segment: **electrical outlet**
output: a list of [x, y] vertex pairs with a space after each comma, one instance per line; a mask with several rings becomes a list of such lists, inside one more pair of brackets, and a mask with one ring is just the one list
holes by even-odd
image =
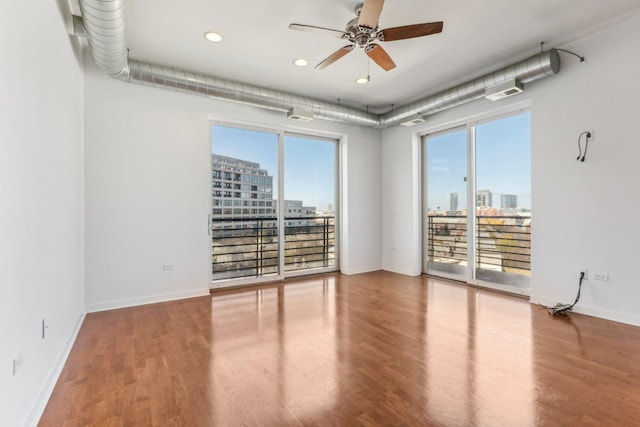
[[587, 279], [588, 277], [588, 272], [587, 268], [581, 268], [578, 273], [578, 277], [580, 277], [581, 274], [584, 273], [584, 275], [583, 279]]
[[21, 354], [17, 354], [12, 361], [12, 375], [16, 375], [18, 371], [21, 367], [23, 363], [23, 355]]
[[168, 264], [163, 264], [163, 270], [166, 271], [174, 270], [174, 264], [172, 263], [166, 263]]
[[594, 273], [593, 276], [594, 280], [604, 281], [608, 281], [609, 279], [609, 274], [607, 273]]

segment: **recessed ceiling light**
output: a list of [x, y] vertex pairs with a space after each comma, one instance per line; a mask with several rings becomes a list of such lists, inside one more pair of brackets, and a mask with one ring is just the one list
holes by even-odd
[[209, 31], [204, 33], [204, 37], [209, 41], [214, 42], [221, 42], [223, 39], [222, 35], [216, 32]]
[[296, 58], [295, 60], [294, 58], [293, 64], [299, 67], [303, 67], [307, 65], [308, 63], [308, 61], [306, 59], [302, 58]]
[[364, 76], [366, 77], [360, 77], [355, 80], [356, 83], [359, 84], [366, 84], [370, 81], [370, 77], [368, 76]]

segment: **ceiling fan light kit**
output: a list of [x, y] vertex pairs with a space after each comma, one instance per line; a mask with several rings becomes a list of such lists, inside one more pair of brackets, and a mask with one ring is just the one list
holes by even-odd
[[384, 4], [384, 0], [365, 0], [360, 4], [356, 5], [355, 10], [356, 16], [347, 23], [344, 31], [303, 24], [292, 23], [288, 27], [293, 30], [319, 33], [347, 40], [351, 43], [342, 47], [319, 63], [315, 68], [323, 69], [352, 51], [356, 47], [362, 48], [366, 54], [379, 66], [387, 72], [397, 66], [389, 55], [377, 42], [388, 42], [426, 36], [442, 32], [444, 22], [435, 22], [409, 25], [384, 29], [380, 29], [378, 21]]

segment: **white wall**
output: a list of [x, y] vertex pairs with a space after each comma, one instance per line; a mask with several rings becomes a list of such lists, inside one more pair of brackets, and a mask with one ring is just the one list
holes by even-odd
[[[640, 291], [635, 261], [640, 254], [640, 235], [637, 218], [640, 207], [636, 186], [640, 181], [638, 130], [640, 87], [638, 72], [640, 65], [640, 16], [624, 23], [571, 44], [568, 49], [579, 52], [588, 59], [584, 65], [565, 58], [565, 71], [542, 86], [545, 91], [535, 97], [532, 117], [533, 149], [533, 209], [537, 212], [532, 244], [534, 261], [532, 283], [532, 300], [573, 302], [579, 269], [586, 266], [591, 273], [605, 272], [610, 274], [610, 282], [601, 282], [590, 279], [586, 282], [580, 304], [585, 312], [612, 319], [640, 325]], [[585, 163], [576, 162], [578, 134], [591, 129], [593, 135]]]
[[[88, 61], [85, 75], [86, 229], [86, 299], [88, 311], [112, 308], [206, 294], [208, 289], [207, 253], [208, 173], [207, 142], [209, 135], [205, 106], [186, 97], [150, 88], [135, 87], [103, 76]], [[163, 264], [174, 264], [174, 271], [163, 271]]]
[[[83, 123], [82, 71], [77, 48], [65, 31], [65, 23], [56, 2], [39, 2], [37, 7], [29, 2], [11, 2], [4, 6], [0, 18], [0, 49], [2, 53], [0, 111], [0, 244], [0, 409], [0, 426], [15, 426], [35, 423], [43, 409], [84, 313], [83, 266]], [[14, 376], [12, 372], [13, 359], [22, 354], [22, 365]], [[41, 320], [47, 318], [48, 326], [45, 340], [41, 336]]]
[[[132, 305], [207, 293], [210, 285], [210, 242], [206, 227], [210, 204], [210, 114], [224, 120], [284, 128], [292, 125], [283, 114], [191, 95], [116, 81], [100, 74], [88, 60], [85, 77], [86, 151], [86, 298], [89, 311]], [[380, 208], [380, 133], [374, 130], [316, 120], [306, 125], [307, 129], [345, 137], [342, 149], [345, 173], [343, 178], [346, 196], [341, 207], [346, 218], [343, 225], [345, 238], [341, 243], [342, 270], [347, 273], [381, 269]], [[174, 271], [162, 271], [164, 263], [174, 263]]]
[[[532, 115], [532, 203], [533, 215], [531, 301], [548, 303], [572, 302], [575, 297], [579, 269], [585, 267], [591, 272], [602, 272], [610, 274], [609, 282], [586, 280], [577, 311], [615, 320], [640, 325], [639, 290], [634, 260], [640, 255], [637, 219], [640, 204], [635, 187], [640, 180], [638, 130], [640, 83], [636, 73], [640, 66], [640, 18], [635, 18], [584, 38], [563, 47], [586, 56], [586, 63], [580, 63], [572, 56], [562, 54], [562, 69], [558, 75], [527, 85], [525, 93], [497, 103], [481, 100], [429, 117], [423, 126], [406, 129], [399, 127], [385, 130], [382, 137], [383, 185], [383, 264], [385, 269], [413, 274], [420, 269], [419, 229], [416, 225], [415, 193], [419, 180], [415, 134], [507, 106], [530, 102]], [[589, 129], [593, 134], [585, 164], [576, 162], [578, 134]], [[408, 210], [402, 206], [415, 206]]]
[[342, 214], [340, 248], [340, 271], [345, 274], [353, 274], [382, 269], [382, 260], [381, 249], [382, 243], [381, 232], [381, 136], [378, 130], [366, 128], [349, 126], [326, 122], [325, 127], [334, 129], [339, 133], [346, 136], [343, 142], [341, 153], [342, 164], [341, 169], [342, 191], [341, 210]]
[[382, 132], [382, 225], [382, 246], [383, 268], [388, 271], [415, 276], [421, 273], [420, 247], [421, 243], [420, 234], [420, 206], [419, 183], [421, 174], [420, 167], [419, 136], [413, 134], [404, 127], [397, 126], [392, 128], [386, 129]]

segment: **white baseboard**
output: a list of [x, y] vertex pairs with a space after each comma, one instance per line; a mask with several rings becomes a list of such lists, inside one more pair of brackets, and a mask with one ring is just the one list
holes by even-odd
[[383, 270], [386, 271], [390, 272], [414, 277], [416, 276], [420, 276], [422, 273], [422, 271], [407, 270], [393, 267], [385, 266], [383, 266]]
[[[579, 304], [574, 307], [573, 312], [599, 318], [640, 327], [640, 316], [633, 314], [610, 311], [588, 306], [584, 306]], [[547, 306], [554, 306], [558, 301], [554, 301], [550, 299], [533, 295], [530, 298], [530, 303], [535, 304], [541, 304]]]
[[342, 274], [349, 275], [359, 274], [372, 272], [374, 271], [378, 271], [382, 269], [381, 266], [368, 266], [370, 267], [348, 268], [341, 267], [340, 271]]
[[68, 341], [64, 350], [61, 354], [49, 375], [36, 399], [36, 400], [24, 425], [27, 426], [37, 426], [55, 387], [64, 367], [78, 335], [86, 315], [84, 311], [80, 316], [74, 329]]
[[184, 299], [210, 295], [209, 289], [208, 287], [204, 289], [198, 289], [176, 292], [143, 297], [132, 298], [95, 304], [91, 304], [87, 306], [87, 312], [90, 313], [110, 310], [163, 302]]

